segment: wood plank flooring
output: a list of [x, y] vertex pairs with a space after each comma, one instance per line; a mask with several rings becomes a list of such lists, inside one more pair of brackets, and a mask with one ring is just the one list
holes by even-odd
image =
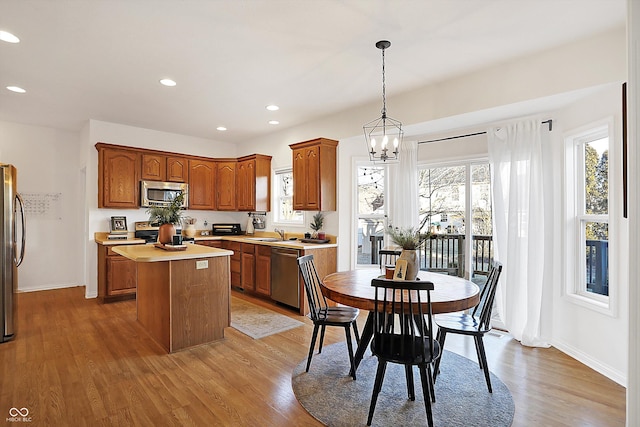
[[[136, 321], [135, 300], [104, 304], [84, 299], [84, 287], [17, 294], [17, 337], [12, 341], [0, 345], [0, 419], [8, 418], [10, 408], [28, 408], [31, 426], [190, 426], [316, 426], [321, 425], [299, 405], [291, 389], [291, 371], [307, 354], [312, 328], [311, 322], [289, 311], [262, 301], [252, 301], [304, 321], [305, 326], [255, 341], [232, 328], [225, 329], [226, 340], [168, 355], [146, 333]], [[513, 426], [625, 426], [625, 389], [555, 349], [533, 349], [524, 347], [508, 337], [490, 336], [486, 340], [490, 369], [511, 389], [516, 408]], [[475, 360], [472, 340], [452, 336], [447, 338], [447, 348]], [[339, 328], [328, 328], [325, 345], [344, 340], [344, 332]], [[365, 425], [367, 420], [354, 420], [355, 425]], [[366, 317], [365, 313], [360, 315], [361, 329]], [[235, 296], [251, 299], [234, 291]]]

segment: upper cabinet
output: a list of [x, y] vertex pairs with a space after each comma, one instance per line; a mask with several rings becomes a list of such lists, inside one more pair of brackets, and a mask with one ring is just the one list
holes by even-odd
[[140, 155], [137, 151], [111, 147], [107, 145], [98, 143], [96, 147], [98, 151], [99, 162], [98, 181], [98, 208], [138, 208], [139, 204], [140, 159]]
[[236, 170], [237, 160], [228, 160], [226, 161], [216, 161], [216, 210], [236, 210]]
[[293, 179], [294, 183], [293, 202], [293, 208], [297, 210], [336, 211], [336, 157], [338, 141], [324, 138], [318, 138], [307, 141], [289, 145], [293, 151]]
[[216, 162], [196, 159], [189, 159], [189, 209], [211, 210], [215, 210], [215, 180]]
[[140, 204], [140, 180], [179, 182], [189, 183], [189, 209], [235, 211], [270, 211], [270, 201], [271, 157], [259, 154], [255, 154], [238, 158], [218, 159], [101, 143], [95, 144], [99, 159], [98, 208], [138, 208]]
[[238, 159], [236, 181], [236, 192], [237, 210], [242, 211], [270, 211], [270, 204], [271, 156], [257, 155], [246, 156]]
[[146, 180], [178, 182], [188, 182], [188, 162], [187, 158], [183, 157], [168, 156], [160, 154], [142, 153], [142, 162], [141, 179]]

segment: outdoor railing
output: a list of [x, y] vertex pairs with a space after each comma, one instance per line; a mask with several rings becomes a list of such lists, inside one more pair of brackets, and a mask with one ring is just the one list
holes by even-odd
[[587, 290], [594, 293], [602, 295], [608, 295], [608, 289], [609, 285], [608, 278], [608, 241], [604, 240], [586, 240], [586, 278]]
[[[425, 270], [446, 272], [451, 275], [464, 277], [465, 235], [459, 234], [432, 234], [420, 251], [420, 269]], [[472, 249], [473, 275], [488, 275], [493, 257], [492, 236], [486, 235], [474, 235]], [[382, 236], [371, 236], [371, 264], [378, 264], [378, 252], [382, 246]]]

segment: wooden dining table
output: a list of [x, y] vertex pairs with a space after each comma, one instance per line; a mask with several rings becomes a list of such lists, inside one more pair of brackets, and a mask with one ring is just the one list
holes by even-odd
[[[380, 269], [357, 269], [330, 274], [324, 278], [320, 286], [324, 296], [334, 302], [368, 311], [369, 312], [354, 359], [354, 364], [356, 371], [373, 336], [373, 314], [375, 303], [375, 288], [371, 286], [371, 280], [380, 276]], [[431, 306], [433, 314], [447, 313], [461, 311], [471, 308], [477, 305], [479, 301], [479, 287], [471, 281], [455, 276], [451, 276], [439, 273], [420, 271], [417, 277], [422, 280], [434, 283], [434, 289], [431, 293]]]

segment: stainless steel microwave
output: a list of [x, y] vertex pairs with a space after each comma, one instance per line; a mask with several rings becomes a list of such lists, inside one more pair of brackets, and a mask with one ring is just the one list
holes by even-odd
[[168, 206], [175, 197], [182, 193], [185, 195], [182, 206], [183, 208], [187, 208], [188, 204], [188, 184], [184, 183], [149, 181], [143, 180], [141, 183], [141, 207], [162, 206]]

